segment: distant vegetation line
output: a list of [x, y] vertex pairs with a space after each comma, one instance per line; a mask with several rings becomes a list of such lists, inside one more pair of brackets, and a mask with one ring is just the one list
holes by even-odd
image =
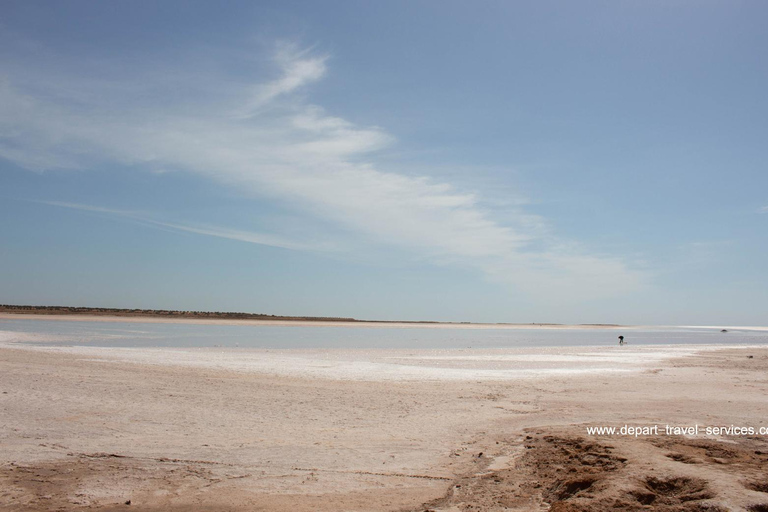
[[141, 316], [187, 318], [226, 319], [256, 319], [310, 321], [323, 321], [356, 322], [361, 321], [353, 318], [331, 317], [299, 317], [237, 312], [219, 312], [143, 309], [109, 308], [83, 307], [53, 306], [11, 305], [0, 305], [0, 312], [36, 314], [77, 315], [128, 316]]
[[[406, 321], [374, 320], [364, 320], [342, 317], [286, 316], [254, 313], [168, 310], [144, 309], [110, 308], [29, 305], [0, 305], [0, 313], [32, 314], [39, 315], [84, 315], [138, 317], [184, 318], [197, 319], [220, 319], [261, 320], [335, 322], [351, 322], [398, 323], [421, 324], [471, 324], [471, 322]], [[551, 323], [516, 324], [519, 325], [562, 325]], [[611, 324], [590, 324], [594, 325], [613, 325]], [[497, 325], [505, 325], [503, 322]]]
[[[86, 315], [140, 317], [160, 317], [206, 319], [234, 319], [257, 320], [304, 321], [349, 322], [371, 322], [368, 320], [361, 320], [353, 318], [337, 317], [287, 316], [254, 313], [234, 312], [190, 311], [145, 309], [107, 308], [85, 307], [53, 306], [15, 305], [0, 305], [0, 312], [23, 314], [58, 315]], [[398, 323], [441, 323], [432, 321], [407, 321]], [[374, 320], [373, 322], [382, 323], [391, 323], [395, 321]]]

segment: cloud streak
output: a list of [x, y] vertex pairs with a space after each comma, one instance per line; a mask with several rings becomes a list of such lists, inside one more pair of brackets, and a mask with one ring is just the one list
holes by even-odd
[[249, 243], [296, 250], [323, 250], [328, 248], [317, 245], [313, 245], [292, 241], [276, 235], [242, 230], [235, 230], [219, 226], [209, 225], [196, 225], [173, 223], [158, 220], [142, 212], [130, 211], [73, 203], [54, 201], [38, 201], [39, 203], [54, 206], [109, 215], [128, 219], [154, 227], [172, 231], [184, 232], [233, 240]]
[[326, 64], [327, 56], [314, 56], [308, 55], [309, 50], [300, 51], [295, 44], [280, 44], [275, 56], [275, 62], [279, 65], [282, 75], [276, 80], [257, 86], [253, 95], [241, 115], [247, 119], [257, 114], [260, 108], [265, 106], [279, 97], [293, 92], [309, 84], [319, 80], [326, 74]]
[[[322, 107], [309, 103], [298, 93], [327, 74], [326, 58], [286, 44], [274, 56], [279, 77], [220, 99], [213, 90], [178, 107], [156, 108], [157, 100], [144, 107], [135, 101], [125, 102], [107, 85], [101, 85], [99, 97], [113, 98], [109, 108], [77, 101], [56, 90], [56, 76], [49, 80], [51, 90], [42, 93], [15, 86], [11, 75], [0, 84], [0, 156], [31, 170], [90, 168], [110, 162], [194, 173], [253, 195], [279, 201], [306, 216], [326, 220], [356, 233], [360, 245], [380, 244], [399, 248], [441, 265], [456, 265], [481, 271], [491, 281], [508, 283], [533, 294], [566, 292], [585, 297], [599, 297], [642, 286], [645, 276], [620, 258], [590, 254], [580, 246], [552, 236], [545, 219], [518, 209], [502, 218], [482, 206], [480, 195], [425, 176], [413, 176], [383, 171], [377, 163], [377, 152], [393, 144], [395, 139], [377, 126], [364, 127], [327, 113]], [[181, 231], [296, 249], [309, 248], [274, 236], [213, 227], [167, 223], [145, 219], [138, 220]], [[239, 103], [228, 105], [232, 98], [239, 98]]]

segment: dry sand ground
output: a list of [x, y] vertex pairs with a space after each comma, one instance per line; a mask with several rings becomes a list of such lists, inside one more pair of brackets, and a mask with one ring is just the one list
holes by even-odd
[[547, 375], [504, 379], [417, 380], [277, 374], [212, 366], [194, 366], [166, 358], [160, 365], [97, 349], [82, 352], [0, 347], [0, 510], [190, 510], [194, 511], [309, 510], [452, 510], [582, 510], [768, 510], [768, 436], [590, 436], [584, 428], [589, 425], [727, 425], [768, 427], [768, 348], [708, 350], [667, 360], [650, 360], [633, 372]]
[[464, 329], [617, 329], [623, 329], [628, 326], [601, 324], [567, 325], [563, 324], [511, 324], [507, 323], [497, 324], [467, 323], [427, 322], [365, 321], [283, 320], [210, 318], [179, 318], [160, 316], [119, 316], [76, 314], [54, 314], [12, 313], [0, 312], [0, 319], [16, 320], [20, 319], [83, 322], [160, 323], [179, 323], [209, 325], [260, 325], [283, 326], [309, 326], [350, 327], [357, 328], [364, 327], [387, 328]]

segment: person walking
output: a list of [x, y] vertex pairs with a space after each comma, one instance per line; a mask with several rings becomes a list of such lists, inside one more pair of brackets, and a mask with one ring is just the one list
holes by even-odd
[[624, 343], [624, 337], [625, 336], [622, 335], [618, 336], [620, 346], [621, 345], [625, 344]]

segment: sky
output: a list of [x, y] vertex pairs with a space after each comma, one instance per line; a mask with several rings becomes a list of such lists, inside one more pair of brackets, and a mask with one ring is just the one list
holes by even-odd
[[282, 315], [352, 317], [360, 319], [685, 325], [768, 325], [768, 30], [768, 3], [757, 1], [368, 1], [231, 1], [226, 3], [179, 1], [46, 2], [29, 0], [0, 2], [0, 303], [248, 312]]

